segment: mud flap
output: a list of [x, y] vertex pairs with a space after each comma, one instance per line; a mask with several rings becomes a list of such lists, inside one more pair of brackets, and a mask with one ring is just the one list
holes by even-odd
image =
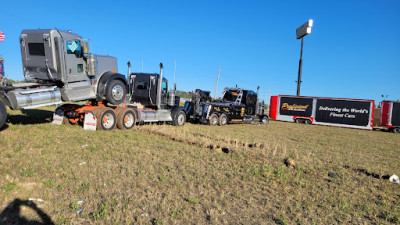
[[94, 114], [93, 112], [85, 112], [84, 123], [83, 127], [85, 131], [86, 130], [94, 130], [95, 132], [97, 124], [97, 119]]
[[60, 112], [57, 112], [57, 111], [53, 113], [53, 119], [52, 124], [57, 125], [62, 125], [64, 114], [64, 113], [61, 109]]

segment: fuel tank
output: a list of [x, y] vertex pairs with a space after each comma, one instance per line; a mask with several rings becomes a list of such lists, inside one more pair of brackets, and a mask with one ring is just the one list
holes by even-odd
[[25, 89], [15, 89], [11, 91], [7, 92], [7, 96], [11, 104], [13, 110], [34, 108], [49, 105], [59, 104], [63, 102], [61, 102], [61, 93], [58, 87], [54, 86], [50, 87], [45, 87]]

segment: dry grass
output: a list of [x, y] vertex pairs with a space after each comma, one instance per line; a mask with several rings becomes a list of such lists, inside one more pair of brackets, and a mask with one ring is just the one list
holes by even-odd
[[[114, 130], [110, 132], [96, 131], [84, 131], [80, 126], [54, 126], [50, 123], [52, 107], [43, 109], [12, 112], [7, 127], [0, 132], [0, 223], [13, 224], [17, 221], [41, 221], [37, 212], [43, 212], [56, 224], [124, 224], [128, 223], [149, 224], [286, 224], [387, 223], [400, 223], [400, 185], [390, 184], [385, 175], [400, 174], [400, 135], [384, 132], [359, 130], [278, 122], [271, 122], [268, 126], [258, 125], [232, 125], [221, 127], [187, 124], [182, 127], [163, 125], [144, 125], [128, 131]], [[287, 168], [283, 162], [288, 156], [296, 162], [296, 168]], [[28, 198], [40, 198], [45, 202], [27, 201]], [[338, 175], [334, 178], [327, 176], [330, 171]], [[83, 206], [76, 203], [80, 200], [84, 201]], [[13, 203], [14, 207], [6, 208]]]

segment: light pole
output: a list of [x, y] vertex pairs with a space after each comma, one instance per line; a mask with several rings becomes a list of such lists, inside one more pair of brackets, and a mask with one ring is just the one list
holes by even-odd
[[302, 57], [303, 51], [304, 37], [309, 34], [311, 33], [311, 29], [313, 25], [313, 20], [311, 19], [305, 23], [298, 28], [296, 29], [296, 33], [297, 39], [301, 39], [301, 51], [300, 56], [298, 73], [297, 88], [297, 96], [301, 95], [300, 94], [300, 87], [302, 80], [301, 82], [302, 66]]

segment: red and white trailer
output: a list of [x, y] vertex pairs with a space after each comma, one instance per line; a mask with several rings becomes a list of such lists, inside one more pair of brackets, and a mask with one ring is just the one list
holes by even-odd
[[373, 130], [374, 106], [374, 100], [351, 99], [339, 98], [313, 97], [282, 95], [278, 95], [276, 96], [271, 96], [270, 107], [270, 118], [275, 120], [282, 121], [302, 123], [321, 125], [343, 127]]
[[400, 101], [383, 101], [379, 104], [379, 108], [375, 109], [374, 123], [374, 127], [382, 129], [386, 129], [392, 131], [396, 133], [400, 133]]

